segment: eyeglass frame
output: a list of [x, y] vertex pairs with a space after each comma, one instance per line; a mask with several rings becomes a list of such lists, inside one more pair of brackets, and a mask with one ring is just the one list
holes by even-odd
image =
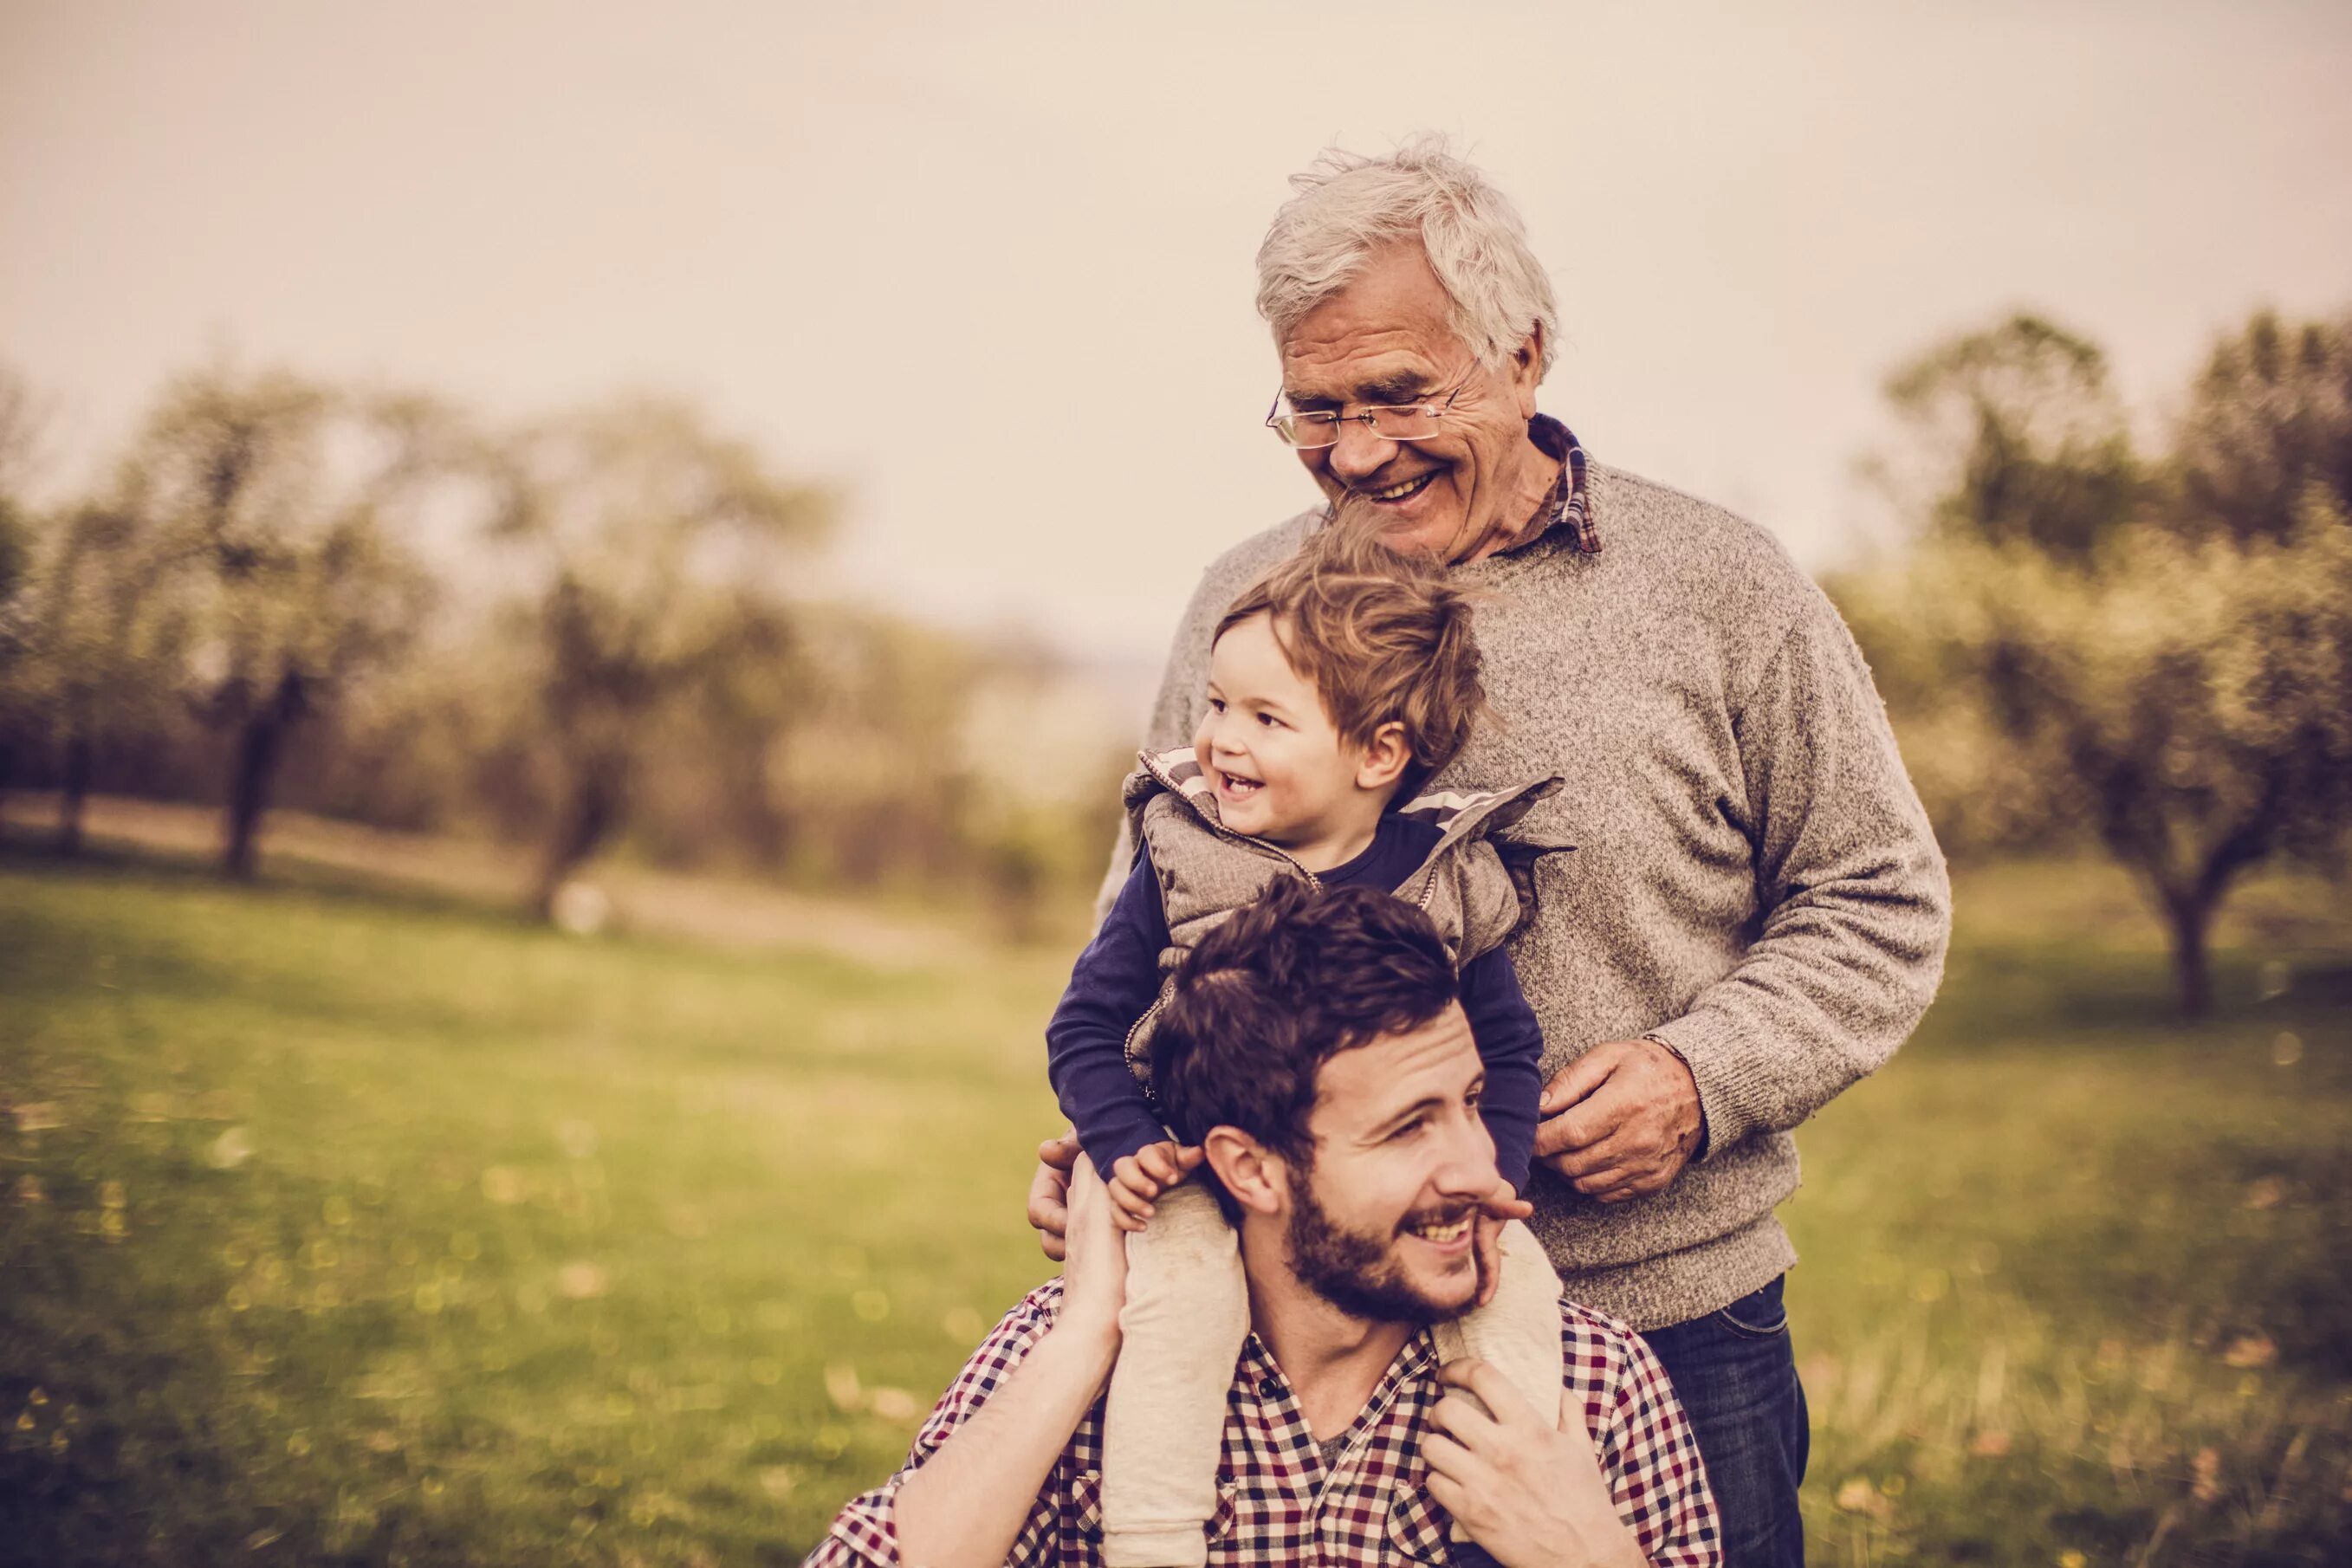
[[[1361, 421], [1376, 438], [1391, 441], [1416, 441], [1433, 438], [1437, 431], [1426, 436], [1395, 437], [1381, 435], [1373, 421], [1378, 413], [1401, 410], [1417, 411], [1437, 420], [1448, 416], [1454, 402], [1475, 376], [1475, 369], [1452, 390], [1444, 404], [1433, 406], [1425, 401], [1401, 405], [1368, 405], [1361, 412], [1350, 415], [1333, 410], [1296, 411], [1288, 416], [1279, 413], [1286, 395], [1279, 389], [1264, 422], [1291, 450], [1326, 450], [1339, 444], [1342, 425]], [[1276, 422], [1283, 417], [1297, 418], [1328, 416], [1333, 435], [1330, 441], [1310, 446], [1292, 441]]]

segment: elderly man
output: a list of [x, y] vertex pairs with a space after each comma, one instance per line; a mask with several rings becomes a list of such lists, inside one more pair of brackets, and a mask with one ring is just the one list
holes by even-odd
[[[1439, 785], [1471, 789], [1557, 773], [1568, 784], [1516, 831], [1532, 848], [1576, 847], [1535, 860], [1538, 909], [1509, 949], [1548, 1042], [1532, 1216], [1571, 1298], [1632, 1323], [1662, 1359], [1690, 1412], [1725, 1520], [1728, 1560], [1744, 1565], [1802, 1562], [1797, 1497], [1809, 1440], [1780, 1289], [1795, 1254], [1774, 1212], [1800, 1180], [1792, 1128], [1892, 1055], [1936, 991], [1949, 923], [1946, 871], [1863, 661], [1834, 609], [1765, 532], [1712, 505], [1591, 460], [1570, 429], [1535, 406], [1559, 331], [1550, 287], [1511, 207], [1477, 171], [1426, 141], [1376, 160], [1329, 153], [1295, 184], [1259, 251], [1259, 302], [1280, 353], [1281, 386], [1268, 422], [1328, 500], [1368, 506], [1394, 542], [1442, 554], [1483, 597], [1477, 626], [1496, 722], [1485, 725]], [[1184, 742], [1199, 719], [1211, 632], [1223, 605], [1331, 514], [1307, 512], [1231, 550], [1209, 568], [1177, 636], [1145, 743], [1155, 751]], [[1065, 1142], [1040, 1170], [1030, 1208], [1053, 1253]]]
[[[1439, 1360], [1438, 1334], [1480, 1286], [1470, 1219], [1507, 1192], [1476, 1105], [1485, 1077], [1446, 945], [1418, 909], [1365, 887], [1317, 889], [1291, 880], [1204, 939], [1182, 966], [1150, 1050], [1170, 1119], [1203, 1153], [1214, 1193], [1238, 1228], [1252, 1322], [1232, 1383], [1206, 1559], [1212, 1563], [1394, 1563], [1454, 1562], [1450, 1526], [1507, 1568], [1719, 1563], [1714, 1510], [1686, 1421], [1653, 1355], [1622, 1327], [1563, 1301], [1561, 1407], [1533, 1411], [1484, 1363]], [[907, 1468], [845, 1508], [810, 1564], [1098, 1564], [1103, 1385], [1117, 1351], [1125, 1252], [1100, 1182], [1082, 1165], [1070, 1201], [1066, 1273], [1028, 1296], [981, 1346], [919, 1434]]]

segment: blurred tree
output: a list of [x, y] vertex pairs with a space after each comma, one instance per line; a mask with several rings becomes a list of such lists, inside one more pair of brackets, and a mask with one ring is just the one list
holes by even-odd
[[2296, 525], [2307, 489], [2317, 485], [2341, 509], [2352, 511], [2352, 316], [2295, 325], [2263, 310], [2241, 332], [2219, 343], [2191, 391], [2176, 443], [2177, 516], [2186, 527], [2215, 527], [2240, 541], [2286, 539]]
[[42, 421], [27, 383], [9, 367], [0, 363], [0, 793], [7, 789], [15, 775], [15, 756], [29, 725], [30, 697], [22, 688], [32, 643], [24, 603], [32, 553], [33, 517], [24, 496]]
[[1899, 465], [1884, 455], [1866, 466], [1910, 512], [1924, 519], [1931, 531], [2032, 545], [2054, 554], [2082, 558], [2136, 507], [2146, 483], [2123, 410], [2109, 387], [2104, 354], [2090, 342], [2032, 314], [2020, 313], [1990, 329], [1950, 338], [1898, 368], [1885, 382], [1885, 395], [1906, 432], [1909, 461]]
[[169, 554], [146, 518], [131, 508], [89, 504], [58, 513], [41, 532], [20, 617], [28, 658], [17, 691], [57, 749], [59, 799], [57, 851], [71, 857], [82, 847], [84, 811], [100, 749], [110, 737], [152, 726], [163, 715], [189, 645], [189, 610], [180, 561]]
[[[2169, 934], [2183, 1010], [2202, 1014], [2212, 1000], [2207, 945], [2212, 920], [2237, 878], [2277, 854], [2335, 864], [2352, 817], [2352, 530], [2328, 445], [2341, 408], [2342, 331], [2288, 330], [2264, 315], [2220, 347], [2199, 385], [2172, 463], [2154, 475], [2135, 474], [2117, 424], [2064, 417], [2062, 398], [2028, 402], [2076, 437], [2021, 442], [2008, 434], [2028, 426], [2011, 395], [1970, 392], [1979, 436], [1927, 504], [1929, 527], [1906, 558], [1839, 578], [1833, 587], [1874, 666], [1942, 833], [2049, 825], [2084, 827], [2147, 888]], [[2070, 367], [2055, 385], [2098, 363], [2089, 345], [2021, 328], [2021, 320], [1964, 345], [2003, 338], [2032, 364]], [[1986, 350], [1973, 346], [1917, 362], [1981, 366]], [[1907, 420], [1918, 381], [1899, 375], [1889, 390]]]
[[260, 826], [286, 745], [299, 725], [353, 681], [394, 660], [414, 631], [430, 596], [431, 582], [405, 542], [464, 452], [454, 419], [425, 398], [353, 396], [281, 372], [245, 375], [216, 368], [171, 383], [125, 460], [119, 505], [152, 531], [158, 587], [184, 607], [189, 631], [181, 687], [199, 717], [231, 736], [223, 867], [234, 878], [253, 876]]
[[554, 819], [548, 828], [532, 903], [545, 916], [574, 869], [623, 826], [645, 757], [681, 705], [740, 699], [750, 666], [781, 668], [793, 631], [789, 574], [795, 552], [827, 531], [833, 504], [822, 491], [776, 479], [750, 445], [714, 434], [699, 412], [681, 403], [627, 398], [552, 422], [520, 438], [507, 454], [509, 502], [498, 531], [518, 554], [526, 592], [508, 611], [531, 647], [534, 748], [545, 753], [556, 775]]
[[[2015, 544], [2080, 563], [2151, 493], [2151, 481], [2130, 439], [2127, 419], [2108, 382], [2105, 355], [2093, 342], [2039, 316], [2022, 312], [1934, 345], [1896, 367], [1883, 386], [1900, 437], [1864, 459], [1863, 473], [1892, 501], [1903, 527], [1901, 549], [1953, 542]], [[1870, 660], [1879, 689], [1897, 721], [1909, 767], [1948, 850], [2040, 847], [2064, 835], [2063, 780], [2014, 764], [1980, 684], [1956, 679], [1945, 647], [1917, 634], [1906, 595], [1888, 587], [1889, 573], [1867, 568], [1832, 574], [1824, 582]]]

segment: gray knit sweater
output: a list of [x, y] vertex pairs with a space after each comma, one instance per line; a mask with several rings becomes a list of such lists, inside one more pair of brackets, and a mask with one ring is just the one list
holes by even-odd
[[[1475, 612], [1488, 693], [1496, 711], [1439, 784], [1471, 790], [1556, 773], [1568, 782], [1506, 837], [1575, 847], [1536, 860], [1537, 913], [1509, 942], [1514, 965], [1545, 1033], [1547, 1079], [1600, 1041], [1655, 1035], [1690, 1062], [1706, 1125], [1705, 1152], [1664, 1192], [1608, 1206], [1591, 1202], [1540, 1165], [1526, 1195], [1570, 1298], [1648, 1330], [1703, 1316], [1765, 1285], [1796, 1260], [1773, 1209], [1797, 1187], [1800, 1160], [1790, 1130], [1891, 1055], [1926, 1010], [1939, 980], [1950, 911], [1947, 872], [1862, 658], [1834, 609], [1768, 534], [1723, 510], [1631, 475], [1593, 464], [1589, 504], [1604, 549], [1582, 554], [1556, 528], [1525, 546], [1454, 569], [1457, 584], [1488, 591]], [[1187, 741], [1202, 711], [1211, 634], [1229, 601], [1305, 538], [1320, 513], [1307, 513], [1234, 547], [1209, 567], [1178, 631], [1146, 737], [1147, 751]], [[1122, 881], [1131, 853], [1123, 830], [1105, 898]]]

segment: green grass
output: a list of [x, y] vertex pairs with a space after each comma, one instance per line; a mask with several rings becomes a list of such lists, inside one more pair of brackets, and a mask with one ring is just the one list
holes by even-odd
[[[1019, 1216], [1031, 1143], [1049, 1124], [1036, 1037], [1066, 955], [1011, 952], [910, 973], [630, 940], [577, 942], [456, 908], [286, 889], [231, 892], [187, 876], [0, 860], [0, 1563], [729, 1563], [796, 1561], [841, 1500], [895, 1465], [916, 1419], [989, 1320], [1046, 1271]], [[2352, 938], [2341, 900], [2307, 886], [2262, 889], [2231, 925], [2217, 1020], [2190, 1028], [2169, 1017], [2162, 955], [2111, 878], [2074, 868], [2013, 868], [1969, 879], [1947, 995], [1915, 1044], [1801, 1133], [1810, 1178], [1785, 1213], [1806, 1258], [1789, 1290], [1815, 1418], [1809, 1514], [1815, 1562], [2265, 1563], [2337, 1561], [2352, 1522]]]

